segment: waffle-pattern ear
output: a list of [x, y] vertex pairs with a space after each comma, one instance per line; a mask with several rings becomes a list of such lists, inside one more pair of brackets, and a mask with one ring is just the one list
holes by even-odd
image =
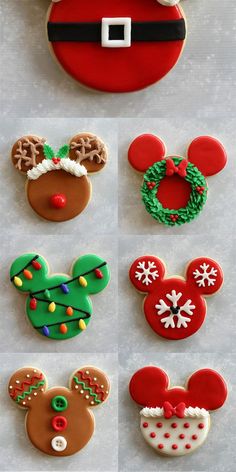
[[197, 167], [201, 171], [204, 176], [210, 176], [216, 174], [222, 170], [225, 166], [227, 162], [227, 155], [222, 143], [215, 138], [210, 136], [199, 136], [192, 141], [188, 149], [187, 153], [189, 161]]
[[18, 170], [22, 173], [26, 174], [28, 170], [29, 170], [37, 166], [41, 162], [45, 159], [44, 152], [44, 144], [46, 139], [35, 136], [29, 135], [28, 136], [24, 136], [17, 140], [13, 146], [11, 154], [13, 164], [17, 170]]
[[81, 256], [74, 264], [72, 270], [72, 274], [73, 278], [77, 277], [80, 284], [83, 288], [86, 293], [90, 294], [95, 294], [101, 291], [107, 286], [110, 279], [110, 272], [106, 262], [101, 258], [92, 254]]
[[83, 402], [85, 408], [97, 406], [106, 401], [108, 397], [110, 389], [110, 385], [109, 380], [103, 371], [91, 366], [87, 366], [75, 371], [72, 375], [70, 381], [70, 387], [80, 398]]
[[154, 135], [150, 134], [144, 134], [137, 137], [131, 144], [128, 151], [128, 158], [129, 162], [134, 169], [140, 172], [145, 173], [149, 167], [151, 167], [154, 163], [158, 162], [163, 159], [166, 153], [166, 148], [164, 142], [158, 137]]
[[138, 404], [142, 406], [148, 407], [152, 407], [159, 406], [162, 401], [163, 391], [169, 388], [169, 378], [165, 371], [157, 367], [152, 366], [148, 366], [141, 369], [136, 372], [132, 377], [130, 382], [129, 387], [130, 394], [133, 400]]
[[213, 370], [209, 369], [204, 369], [196, 371], [189, 379], [188, 382], [187, 387], [189, 391], [189, 401], [192, 406], [196, 406], [210, 410], [214, 410], [219, 408], [225, 403], [227, 396], [227, 386], [222, 376], [217, 372]]
[[49, 270], [48, 265], [45, 259], [35, 253], [31, 253], [29, 254], [25, 254], [17, 258], [13, 263], [10, 269], [10, 279], [18, 290], [22, 292], [32, 292], [36, 291], [39, 285], [39, 281], [42, 285], [45, 280]]
[[99, 171], [103, 169], [107, 162], [108, 156], [107, 150], [105, 145], [101, 139], [95, 135], [90, 133], [80, 133], [72, 138], [70, 142], [70, 148], [69, 155], [70, 159], [74, 160], [85, 167], [89, 173], [94, 173]]
[[47, 383], [45, 375], [40, 370], [30, 367], [26, 367], [18, 370], [13, 374], [10, 380], [8, 385], [8, 389], [9, 395], [14, 402], [21, 407], [26, 408], [30, 408], [34, 406], [39, 396], [43, 394], [47, 387]]
[[204, 257], [200, 257], [191, 261], [188, 266], [186, 276], [187, 282], [196, 288], [201, 294], [206, 295], [211, 295], [217, 292], [221, 288], [224, 279], [223, 272], [220, 266], [217, 262], [212, 259]]
[[135, 286], [138, 291], [143, 292], [152, 292], [159, 285], [165, 274], [165, 266], [163, 262], [158, 258], [154, 256], [141, 256], [134, 261], [130, 269], [129, 274], [131, 282]]

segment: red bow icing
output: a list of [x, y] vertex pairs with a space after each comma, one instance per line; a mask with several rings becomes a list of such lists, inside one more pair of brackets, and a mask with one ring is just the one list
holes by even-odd
[[172, 159], [167, 159], [166, 162], [166, 174], [167, 176], [171, 176], [175, 174], [175, 173], [179, 175], [181, 177], [186, 177], [187, 173], [186, 170], [188, 163], [187, 159], [183, 159], [179, 164], [177, 167]]
[[166, 401], [166, 402], [163, 403], [164, 417], [167, 419], [171, 418], [172, 416], [176, 416], [179, 418], [183, 418], [186, 406], [184, 402], [180, 402], [176, 407], [173, 407], [172, 404]]

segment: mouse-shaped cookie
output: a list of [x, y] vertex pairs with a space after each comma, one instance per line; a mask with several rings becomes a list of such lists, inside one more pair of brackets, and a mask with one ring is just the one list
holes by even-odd
[[17, 140], [13, 146], [11, 154], [12, 162], [16, 169], [27, 176], [26, 188], [26, 192], [29, 203], [34, 211], [42, 218], [55, 222], [60, 222], [69, 220], [79, 215], [87, 206], [91, 198], [92, 188], [88, 174], [92, 174], [103, 169], [107, 161], [107, 150], [105, 144], [96, 135], [89, 133], [80, 133], [72, 138], [69, 145], [64, 145], [56, 152], [47, 144], [45, 139], [32, 135], [24, 136]]
[[170, 381], [166, 372], [159, 368], [154, 366], [149, 366], [141, 369], [136, 372], [131, 379], [129, 386], [130, 395], [135, 402], [144, 408], [140, 411], [140, 427], [142, 435], [149, 445], [158, 453], [168, 456], [178, 456], [185, 455], [196, 450], [206, 440], [210, 427], [210, 414], [209, 410], [215, 410], [221, 407], [227, 399], [227, 386], [223, 378], [220, 374], [213, 370], [205, 368], [197, 371], [190, 376], [185, 387], [170, 387]]
[[54, 56], [65, 71], [77, 81], [87, 87], [107, 92], [129, 92], [142, 89], [160, 80], [174, 67], [182, 52], [186, 37], [186, 24], [183, 11], [176, 0], [124, 0], [89, 0], [59, 0], [51, 2], [47, 18], [47, 32], [50, 49]]
[[63, 387], [53, 387], [49, 389], [47, 385], [47, 380], [43, 372], [38, 369], [30, 367], [25, 367], [18, 370], [13, 374], [9, 382], [8, 389], [9, 394], [12, 400], [20, 407], [28, 410], [25, 421], [26, 430], [29, 438], [33, 445], [41, 451], [49, 455], [56, 456], [68, 456], [74, 454], [82, 449], [86, 445], [93, 435], [95, 426], [95, 422], [93, 414], [91, 410], [95, 407], [100, 405], [108, 398], [110, 387], [109, 381], [105, 373], [95, 367], [87, 366], [74, 371], [69, 381], [69, 388]]
[[140, 257], [133, 262], [129, 272], [130, 280], [137, 290], [146, 294], [143, 305], [143, 310], [147, 321], [151, 327], [158, 335], [171, 340], [178, 340], [186, 338], [192, 335], [199, 330], [205, 319], [207, 311], [207, 306], [205, 298], [219, 291], [223, 283], [223, 273], [219, 264], [212, 259], [205, 257], [200, 257], [193, 260], [187, 265], [185, 277], [178, 276], [166, 277], [166, 267], [163, 261], [155, 256], [147, 255]]
[[21, 293], [28, 294], [26, 305], [26, 313], [35, 330], [40, 334], [48, 338], [60, 340], [71, 338], [85, 331], [90, 320], [93, 310], [92, 304], [89, 296], [100, 292], [108, 285], [110, 278], [110, 273], [107, 264], [103, 259], [96, 255], [90, 254], [79, 257], [74, 263], [71, 270], [71, 276], [64, 274], [50, 274], [47, 262], [42, 256], [35, 253], [29, 253], [18, 257], [13, 263], [10, 269], [10, 280]]
[[205, 177], [215, 175], [225, 167], [227, 160], [226, 152], [223, 146], [216, 138], [209, 136], [199, 136], [192, 141], [188, 148], [186, 158], [175, 155], [168, 156], [164, 142], [157, 136], [150, 134], [144, 134], [139, 136], [131, 143], [128, 153], [128, 160], [132, 167], [139, 172], [144, 173], [144, 177], [141, 189], [141, 194], [143, 202], [148, 213], [156, 220], [160, 223], [170, 226], [178, 226], [191, 221], [200, 213], [207, 199], [208, 187]]

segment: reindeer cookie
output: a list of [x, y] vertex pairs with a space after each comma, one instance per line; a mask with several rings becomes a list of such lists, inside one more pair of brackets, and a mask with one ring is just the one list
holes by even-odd
[[141, 195], [147, 212], [160, 223], [170, 226], [182, 225], [191, 221], [200, 213], [207, 199], [208, 186], [205, 177], [219, 173], [225, 167], [227, 160], [226, 152], [222, 144], [215, 138], [208, 136], [202, 136], [198, 137], [191, 142], [187, 152], [187, 158], [176, 156], [167, 156], [165, 144], [159, 137], [149, 134], [144, 134], [136, 138], [131, 144], [128, 153], [128, 158], [130, 163], [135, 170], [144, 173], [144, 178], [141, 190]]
[[76, 80], [87, 87], [107, 92], [128, 92], [140, 90], [160, 80], [174, 67], [180, 56], [184, 47], [186, 35], [186, 26], [183, 12], [177, 4], [180, 0], [111, 0], [89, 0], [53, 0], [51, 4], [47, 18], [47, 32], [50, 49], [57, 60], [66, 72]]
[[219, 264], [210, 258], [202, 257], [190, 261], [186, 269], [186, 277], [174, 276], [170, 277], [166, 277], [166, 268], [164, 262], [156, 256], [150, 256], [146, 255], [138, 258], [133, 263], [129, 272], [130, 279], [132, 283], [138, 291], [146, 293], [143, 305], [144, 313], [147, 321], [153, 330], [159, 335], [165, 338], [173, 340], [178, 340], [186, 338], [192, 335], [199, 330], [205, 319], [207, 307], [204, 297], [212, 295], [220, 289], [223, 283], [223, 273]]
[[227, 399], [227, 386], [223, 378], [216, 371], [209, 369], [205, 369], [199, 370], [192, 374], [187, 383], [186, 388], [180, 387], [170, 387], [170, 381], [168, 376], [165, 371], [157, 367], [149, 366], [141, 369], [136, 372], [131, 379], [129, 386], [130, 394], [133, 400], [139, 405], [144, 407], [140, 412], [141, 419], [140, 426], [142, 434], [147, 443], [159, 453], [169, 456], [180, 456], [192, 452], [202, 445], [208, 434], [210, 427], [210, 415], [209, 410], [215, 410], [221, 407]]
[[90, 201], [92, 189], [88, 174], [98, 172], [103, 169], [107, 161], [107, 151], [103, 142], [96, 136], [90, 133], [80, 133], [72, 138], [69, 144], [62, 146], [57, 153], [47, 144], [45, 139], [30, 135], [20, 138], [13, 146], [11, 155], [13, 164], [17, 170], [27, 175], [26, 191], [27, 197], [30, 204], [33, 209], [38, 215], [47, 220], [58, 222], [69, 220], [77, 216], [83, 211]]
[[50, 275], [48, 265], [45, 259], [41, 256], [35, 253], [30, 253], [18, 257], [13, 263], [10, 270], [10, 278], [15, 287], [21, 292], [28, 294], [26, 305], [26, 311], [28, 318], [36, 331], [45, 337], [60, 340], [67, 339], [75, 336], [86, 330], [92, 314], [92, 304], [88, 295], [99, 293], [109, 284], [110, 274], [106, 262], [98, 256], [91, 254], [82, 256], [76, 260], [72, 267], [71, 272], [72, 276], [61, 274], [56, 274]]
[[16, 371], [11, 378], [8, 387], [9, 394], [13, 401], [19, 406], [28, 410], [25, 423], [28, 436], [33, 445], [44, 453], [54, 456], [68, 456], [74, 454], [82, 449], [88, 443], [94, 432], [95, 424], [94, 417], [91, 409], [103, 403], [108, 397], [110, 388], [109, 381], [104, 372], [94, 367], [88, 366], [75, 371], [72, 375], [69, 382], [69, 388], [59, 387], [47, 388], [47, 380], [43, 372], [37, 369], [30, 367], [25, 367]]

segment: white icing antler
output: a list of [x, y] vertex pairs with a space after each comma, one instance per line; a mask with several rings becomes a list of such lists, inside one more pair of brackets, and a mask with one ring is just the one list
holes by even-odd
[[[70, 146], [75, 151], [77, 158], [77, 162], [81, 163], [83, 160], [96, 161], [97, 164], [105, 163], [106, 161], [106, 154], [103, 143], [102, 143], [94, 136], [89, 136], [85, 137], [80, 137], [80, 138], [79, 142], [75, 142], [73, 141]], [[92, 149], [92, 145], [94, 147], [95, 144], [95, 149]]]
[[165, 6], [172, 6], [176, 5], [181, 1], [179, 0], [157, 0], [159, 3]]

